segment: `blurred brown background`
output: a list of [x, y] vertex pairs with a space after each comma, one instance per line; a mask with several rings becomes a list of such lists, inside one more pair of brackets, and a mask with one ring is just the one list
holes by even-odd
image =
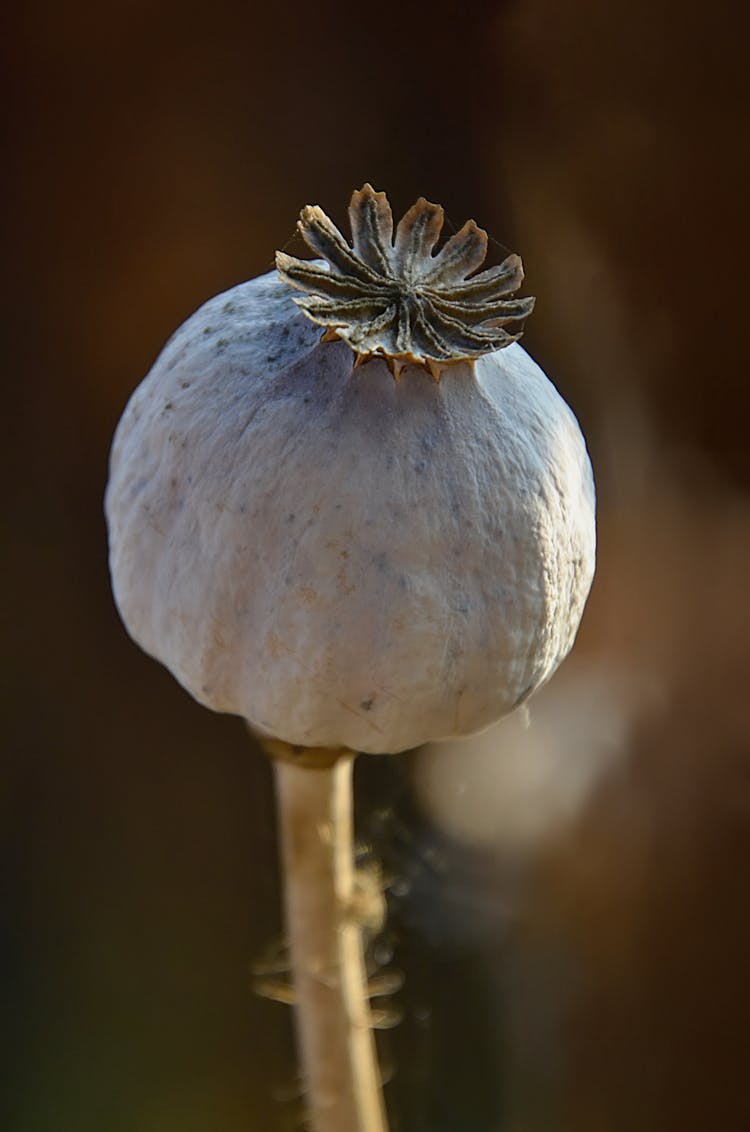
[[[2, 779], [4, 1056], [8, 1132], [280, 1132], [295, 1126], [294, 1069], [288, 1012], [251, 994], [250, 963], [281, 930], [270, 773], [237, 720], [208, 714], [127, 640], [109, 596], [102, 505], [109, 439], [126, 399], [174, 328], [208, 296], [268, 269], [305, 203], [317, 201], [342, 222], [350, 190], [370, 179], [402, 211], [420, 194], [442, 202], [456, 227], [470, 215], [523, 257], [537, 309], [524, 341], [576, 410], [589, 441], [600, 496], [600, 567], [575, 654], [556, 678], [567, 692], [545, 711], [592, 773], [560, 818], [559, 797], [518, 843], [501, 837], [470, 845], [440, 824], [417, 790], [419, 757], [359, 760], [361, 829], [393, 874], [390, 927], [380, 945], [406, 973], [402, 1021], [383, 1049], [395, 1072], [387, 1091], [394, 1132], [743, 1132], [750, 1127], [748, 871], [750, 867], [750, 725], [747, 718], [750, 530], [747, 351], [747, 37], [739, 6], [640, 0], [481, 0], [470, 5], [267, 5], [26, 0], [4, 16], [4, 257], [9, 267], [4, 313], [5, 598], [5, 754]], [[560, 767], [541, 788], [548, 799], [568, 781]]]

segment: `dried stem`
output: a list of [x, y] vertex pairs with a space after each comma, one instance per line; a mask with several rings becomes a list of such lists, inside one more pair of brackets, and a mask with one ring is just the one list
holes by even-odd
[[370, 1024], [361, 930], [351, 912], [354, 883], [352, 811], [352, 771], [354, 755], [345, 752], [331, 763], [316, 768], [274, 758], [280, 821], [287, 918], [296, 1002], [297, 1034], [313, 1132], [387, 1132], [374, 1040]]

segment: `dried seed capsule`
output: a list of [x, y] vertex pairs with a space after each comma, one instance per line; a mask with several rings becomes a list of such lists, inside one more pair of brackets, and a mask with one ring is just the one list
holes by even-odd
[[503, 328], [529, 313], [531, 300], [507, 299], [523, 278], [518, 258], [467, 279], [484, 258], [485, 236], [471, 221], [433, 256], [443, 214], [425, 200], [416, 203], [393, 234], [386, 198], [366, 186], [352, 200], [353, 249], [319, 209], [303, 209], [301, 227], [328, 266], [279, 256], [279, 273], [268, 273], [209, 301], [177, 331], [126, 408], [115, 438], [107, 500], [113, 585], [123, 620], [137, 643], [164, 663], [198, 700], [217, 710], [241, 714], [260, 730], [292, 744], [386, 753], [481, 729], [512, 709], [552, 674], [573, 643], [594, 572], [594, 479], [576, 418], [537, 365]]

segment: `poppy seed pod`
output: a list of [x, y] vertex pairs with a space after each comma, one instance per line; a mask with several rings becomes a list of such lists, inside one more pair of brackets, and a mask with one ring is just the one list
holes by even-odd
[[366, 186], [351, 198], [352, 247], [319, 208], [303, 209], [299, 229], [319, 259], [303, 261], [279, 254], [278, 269], [211, 299], [176, 332], [127, 406], [115, 436], [106, 502], [113, 587], [122, 618], [135, 641], [167, 666], [196, 699], [216, 710], [243, 715], [258, 731], [295, 745], [387, 753], [480, 730], [511, 710], [548, 678], [572, 646], [594, 572], [594, 490], [590, 462], [575, 417], [544, 374], [515, 339], [533, 300], [509, 298], [523, 280], [518, 256], [477, 274], [486, 252], [486, 235], [471, 221], [436, 252], [443, 210], [420, 199], [394, 233], [386, 197]]

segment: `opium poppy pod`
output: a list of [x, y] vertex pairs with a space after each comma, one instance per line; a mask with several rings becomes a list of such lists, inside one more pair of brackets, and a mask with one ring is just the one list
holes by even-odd
[[482, 729], [512, 709], [550, 676], [572, 646], [593, 576], [595, 547], [594, 486], [585, 443], [572, 411], [516, 339], [534, 300], [511, 298], [524, 278], [518, 256], [480, 273], [487, 237], [471, 220], [436, 252], [443, 210], [421, 198], [403, 218], [395, 234], [387, 199], [368, 185], [351, 198], [352, 247], [318, 207], [303, 209], [299, 229], [318, 258], [306, 261], [279, 254], [278, 269], [207, 301], [175, 334], [129, 402], [116, 432], [106, 501], [113, 585], [121, 615], [134, 640], [166, 665], [195, 698], [215, 710], [240, 714], [261, 732], [295, 745], [388, 753]]

